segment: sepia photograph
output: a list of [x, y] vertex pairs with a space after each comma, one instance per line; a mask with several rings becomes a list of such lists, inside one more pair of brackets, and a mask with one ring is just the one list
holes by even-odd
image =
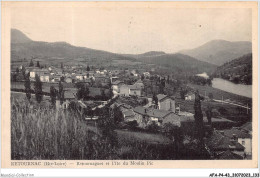
[[[252, 89], [257, 86], [257, 65], [257, 44], [254, 31], [255, 25], [253, 9], [258, 4], [242, 3], [238, 6], [217, 7], [210, 3], [199, 6], [186, 5], [178, 6], [173, 3], [159, 2], [74, 2], [10, 2], [4, 4], [9, 13], [5, 24], [9, 27], [3, 30], [4, 35], [10, 59], [4, 59], [6, 71], [1, 81], [9, 84], [2, 84], [9, 99], [3, 103], [9, 110], [2, 110], [7, 114], [4, 120], [8, 120], [9, 134], [7, 139], [10, 143], [9, 150], [10, 161], [47, 160], [132, 160], [131, 165], [142, 164], [142, 160], [176, 160], [180, 161], [197, 160], [208, 160], [212, 161], [227, 160], [240, 161], [249, 160], [258, 155], [258, 150], [253, 151], [253, 144], [258, 145], [257, 138], [257, 117], [253, 119], [253, 113], [259, 113], [252, 101], [258, 97], [258, 91]], [[255, 122], [256, 130], [252, 130]]]

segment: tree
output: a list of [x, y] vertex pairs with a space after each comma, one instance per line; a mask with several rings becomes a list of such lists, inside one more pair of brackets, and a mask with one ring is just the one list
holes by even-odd
[[102, 100], [105, 100], [106, 99], [105, 90], [103, 87], [101, 90], [101, 94]]
[[208, 123], [211, 127], [212, 123], [212, 117], [213, 113], [212, 112], [212, 107], [211, 106], [207, 106], [206, 114], [208, 122]]
[[61, 82], [64, 82], [65, 78], [64, 76], [61, 76], [60, 79]]
[[89, 96], [89, 92], [90, 93], [88, 86], [87, 88], [83, 83], [79, 83], [75, 86], [78, 88], [76, 96], [77, 96], [77, 99], [81, 100], [79, 99], [87, 100]]
[[88, 65], [87, 67], [87, 71], [90, 71], [90, 67]]
[[11, 80], [12, 82], [16, 82], [17, 80], [17, 75], [18, 74], [15, 73], [11, 74]]
[[85, 100], [87, 100], [89, 96], [90, 91], [88, 87], [86, 85], [85, 87], [84, 94], [83, 95]]
[[141, 80], [143, 81], [145, 77], [143, 73], [141, 76]]
[[51, 102], [53, 106], [55, 106], [56, 100], [57, 91], [54, 86], [51, 86], [50, 88], [50, 92]]
[[153, 101], [155, 104], [157, 108], [158, 106], [158, 98], [155, 94], [154, 92], [153, 97]]
[[38, 60], [36, 66], [37, 67], [41, 68], [40, 67], [40, 64]]
[[168, 122], [169, 123], [165, 123], [162, 128], [163, 130], [163, 131], [167, 137], [173, 141], [174, 141], [174, 152], [177, 153], [176, 156], [178, 156], [178, 153], [180, 150], [180, 145], [182, 144], [183, 140], [183, 133], [180, 127], [179, 127]]
[[36, 79], [34, 86], [35, 92], [36, 101], [39, 103], [41, 102], [43, 97], [42, 86], [42, 82], [41, 82], [39, 77], [36, 73], [35, 79]]
[[209, 93], [208, 96], [212, 101], [213, 99], [213, 94], [211, 93]]
[[24, 66], [22, 64], [21, 72], [22, 70], [22, 75], [23, 75], [25, 79], [26, 75], [26, 70]]
[[123, 121], [123, 117], [124, 119], [122, 112], [119, 107], [115, 107], [113, 110], [114, 116], [114, 123], [117, 124], [122, 121]]
[[16, 71], [16, 73], [19, 73], [19, 68], [17, 66]]
[[29, 72], [28, 74], [25, 78], [25, 83], [24, 83], [26, 95], [27, 98], [30, 102], [31, 96], [31, 83], [29, 77]]
[[81, 85], [80, 88], [79, 86], [76, 94], [78, 100], [84, 99], [83, 98], [84, 89]]
[[203, 144], [204, 131], [203, 120], [203, 116], [201, 108], [201, 101], [200, 103], [201, 98], [199, 94], [198, 89], [195, 93], [194, 111], [195, 112], [194, 116], [196, 128], [195, 135], [198, 139], [200, 141], [201, 147]]
[[34, 62], [33, 64], [32, 58], [29, 64], [29, 67], [33, 67], [34, 66]]
[[160, 128], [158, 125], [159, 124], [157, 124], [153, 121], [151, 124], [147, 125], [146, 130], [147, 130], [154, 133], [158, 132]]
[[63, 86], [60, 80], [59, 83], [59, 88], [58, 97], [60, 101], [61, 105], [63, 103], [64, 99], [64, 91]]
[[187, 93], [188, 92], [187, 89], [185, 89], [181, 88], [180, 93], [181, 99], [185, 99], [185, 96]]

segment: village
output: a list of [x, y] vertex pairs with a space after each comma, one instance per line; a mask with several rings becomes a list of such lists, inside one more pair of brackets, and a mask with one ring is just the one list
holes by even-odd
[[[196, 91], [191, 89], [185, 89], [175, 80], [168, 76], [160, 76], [152, 71], [144, 70], [123, 70], [119, 69], [111, 70], [103, 68], [95, 68], [91, 66], [82, 66], [78, 65], [72, 66], [60, 64], [60, 66], [41, 66], [37, 60], [31, 61], [29, 65], [23, 65], [11, 70], [11, 91], [17, 93], [28, 93], [25, 86], [26, 81], [30, 83], [30, 88], [29, 93], [37, 95], [33, 88], [33, 84], [40, 82], [42, 86], [42, 91], [41, 95], [53, 104], [56, 109], [63, 110], [72, 109], [80, 114], [80, 119], [91, 124], [95, 123], [102, 118], [112, 118], [116, 124], [115, 130], [117, 134], [129, 134], [133, 138], [148, 134], [155, 134], [154, 139], [148, 138], [144, 140], [152, 144], [166, 144], [169, 142], [177, 142], [178, 132], [184, 137], [181, 141], [183, 145], [191, 146], [193, 142], [193, 131], [196, 126], [194, 111], [187, 109], [193, 107], [196, 97]], [[223, 117], [219, 110], [214, 109], [207, 107], [203, 116], [203, 125], [204, 137], [203, 146], [207, 153], [207, 159], [250, 159], [252, 154], [252, 122], [249, 121], [242, 124], [238, 122]], [[209, 96], [197, 93], [203, 105], [209, 105], [209, 103], [214, 103], [212, 96]], [[158, 137], [159, 136], [173, 134], [169, 137]], [[59, 96], [59, 91], [62, 86], [62, 94]], [[54, 87], [55, 92], [51, 92]]]

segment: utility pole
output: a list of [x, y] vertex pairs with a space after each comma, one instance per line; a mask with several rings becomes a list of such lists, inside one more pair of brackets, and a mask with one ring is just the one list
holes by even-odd
[[248, 108], [249, 110], [248, 106], [248, 102], [247, 105], [247, 115], [248, 113]]
[[222, 97], [222, 106], [223, 104], [223, 95]]

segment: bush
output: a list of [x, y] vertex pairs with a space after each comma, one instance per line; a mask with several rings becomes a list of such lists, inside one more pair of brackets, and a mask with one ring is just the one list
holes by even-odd
[[218, 112], [222, 115], [227, 115], [228, 113], [228, 112], [224, 107], [220, 107], [218, 110]]

